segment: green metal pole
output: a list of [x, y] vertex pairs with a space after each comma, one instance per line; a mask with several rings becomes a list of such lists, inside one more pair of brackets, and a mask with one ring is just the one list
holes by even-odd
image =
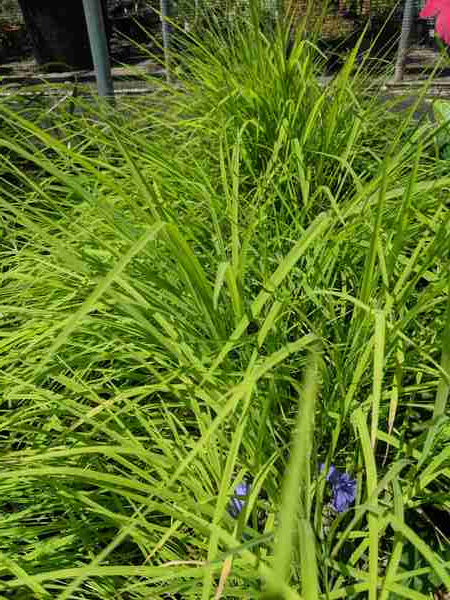
[[91, 50], [96, 76], [98, 92], [100, 97], [114, 98], [114, 91], [105, 25], [102, 11], [101, 0], [83, 0], [83, 4], [89, 37]]
[[160, 0], [161, 21], [162, 25], [162, 30], [163, 46], [167, 81], [170, 82], [170, 71], [171, 67], [170, 62], [170, 27], [169, 20], [171, 15], [170, 6], [170, 0]]
[[406, 0], [404, 6], [403, 18], [395, 68], [394, 82], [399, 82], [403, 79], [405, 67], [409, 46], [409, 40], [414, 23], [415, 17], [415, 4], [414, 0]]

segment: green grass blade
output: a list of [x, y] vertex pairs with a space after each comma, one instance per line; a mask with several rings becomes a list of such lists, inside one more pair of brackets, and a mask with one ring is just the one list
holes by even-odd
[[141, 252], [150, 241], [155, 239], [163, 228], [165, 224], [160, 222], [153, 226], [142, 236], [140, 240], [133, 245], [116, 265], [103, 280], [99, 282], [94, 290], [83, 303], [76, 313], [67, 320], [62, 331], [58, 335], [52, 345], [44, 356], [39, 366], [40, 370], [44, 367], [59, 348], [63, 345], [82, 319], [92, 311], [102, 296], [114, 282], [135, 256]]
[[416, 533], [407, 525], [395, 515], [389, 517], [390, 524], [393, 528], [414, 546], [430, 565], [446, 589], [450, 589], [450, 571], [444, 561], [422, 540], [420, 536]]
[[371, 438], [371, 447], [375, 450], [379, 420], [380, 407], [383, 382], [384, 360], [385, 339], [386, 331], [386, 320], [384, 311], [376, 310], [375, 315], [374, 351], [373, 379], [372, 398]]
[[[371, 503], [376, 511], [378, 504], [378, 498], [373, 496], [377, 488], [377, 475], [375, 459], [368, 430], [363, 411], [359, 407], [353, 415], [353, 420], [357, 429], [362, 449], [364, 459], [367, 481], [367, 497], [371, 499]], [[376, 600], [378, 593], [379, 534], [379, 521], [376, 515], [371, 513], [368, 517], [369, 527], [369, 600]]]
[[317, 568], [315, 540], [313, 536], [305, 500], [308, 496], [309, 484], [309, 466], [314, 424], [314, 410], [318, 389], [318, 357], [312, 356], [307, 367], [297, 418], [296, 428], [293, 438], [293, 444], [287, 472], [283, 484], [280, 519], [274, 553], [274, 578], [268, 582], [269, 592], [276, 595], [281, 592], [279, 583], [289, 581], [295, 526], [300, 513], [300, 546], [302, 589], [304, 597], [313, 600], [319, 598], [318, 572]]
[[[404, 548], [402, 536], [397, 532], [395, 535], [392, 553], [387, 566], [382, 590], [380, 596], [380, 600], [388, 600], [389, 596], [389, 585], [394, 579], [400, 564]], [[395, 514], [400, 521], [404, 522], [404, 506], [401, 487], [398, 481], [394, 480], [392, 484], [394, 496], [394, 508]]]

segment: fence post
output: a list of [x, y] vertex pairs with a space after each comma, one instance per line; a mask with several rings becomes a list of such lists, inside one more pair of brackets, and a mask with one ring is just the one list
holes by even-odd
[[108, 97], [114, 103], [114, 92], [106, 32], [101, 3], [101, 0], [83, 0], [83, 4], [88, 31], [91, 50], [96, 76], [99, 97]]

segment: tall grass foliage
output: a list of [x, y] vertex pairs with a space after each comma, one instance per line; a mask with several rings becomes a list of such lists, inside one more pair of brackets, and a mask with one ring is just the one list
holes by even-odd
[[[336, 78], [324, 86], [319, 77], [321, 58], [313, 43], [300, 36], [286, 57], [287, 35], [280, 30], [274, 39], [261, 32], [256, 25], [195, 41], [189, 53], [179, 57], [182, 86], [162, 87], [143, 101], [121, 102], [113, 115], [79, 100], [76, 111], [40, 109], [35, 115], [1, 103], [1, 210], [0, 367], [2, 469], [0, 473], [0, 597], [9, 599], [280, 598], [427, 598], [438, 589], [450, 589], [448, 529], [450, 336], [448, 163], [436, 154], [433, 125], [387, 110], [356, 63], [357, 48]], [[356, 501], [342, 514], [332, 508], [332, 489], [325, 476], [332, 465], [356, 480]], [[241, 481], [248, 490], [239, 515], [230, 514], [230, 498]]]

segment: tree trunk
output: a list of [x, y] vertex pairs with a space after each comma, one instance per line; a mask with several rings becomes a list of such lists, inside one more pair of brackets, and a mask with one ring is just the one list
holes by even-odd
[[[18, 0], [23, 15], [25, 24], [32, 43], [34, 56], [38, 64], [55, 71], [92, 69], [93, 65], [82, 0]], [[107, 24], [106, 0], [102, 0], [105, 24]]]
[[409, 40], [414, 22], [415, 12], [414, 8], [415, 6], [415, 0], [405, 0], [405, 2], [401, 32], [395, 69], [394, 81], [398, 82], [403, 79], [404, 69], [409, 47]]

